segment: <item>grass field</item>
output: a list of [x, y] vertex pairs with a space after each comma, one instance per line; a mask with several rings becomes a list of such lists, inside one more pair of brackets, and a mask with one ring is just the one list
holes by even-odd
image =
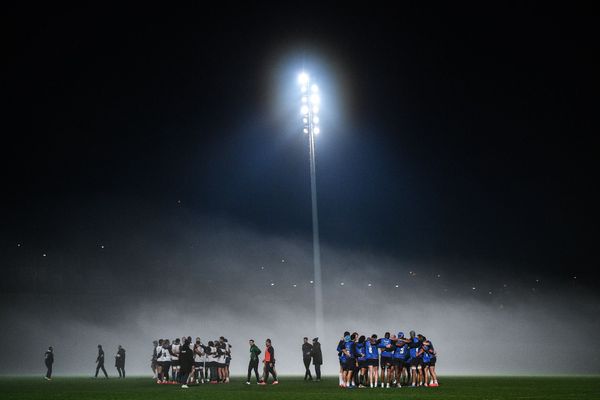
[[158, 385], [148, 378], [129, 378], [125, 380], [57, 377], [48, 382], [41, 378], [0, 378], [0, 400], [63, 399], [83, 400], [92, 399], [137, 399], [144, 400], [159, 399], [163, 400], [178, 399], [260, 399], [264, 400], [273, 399], [390, 399], [394, 398], [413, 399], [600, 399], [600, 377], [442, 377], [438, 388], [355, 389], [348, 390], [337, 388], [337, 378], [328, 378], [319, 383], [305, 383], [302, 379], [294, 377], [281, 377], [279, 386], [244, 385], [242, 378], [235, 379], [229, 384], [192, 386], [187, 390], [175, 385]]

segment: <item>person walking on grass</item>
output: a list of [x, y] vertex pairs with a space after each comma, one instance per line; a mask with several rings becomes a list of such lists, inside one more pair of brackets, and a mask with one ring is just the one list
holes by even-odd
[[102, 370], [104, 374], [106, 379], [108, 379], [108, 375], [104, 367], [104, 361], [105, 357], [104, 356], [104, 352], [101, 345], [99, 343], [98, 348], [98, 355], [96, 361], [97, 367], [96, 365], [96, 370], [94, 378], [98, 377], [99, 370]]
[[275, 369], [275, 355], [274, 357], [275, 352], [271, 342], [271, 339], [267, 339], [265, 345], [266, 343], [265, 355], [263, 360], [264, 366], [264, 380], [259, 383], [261, 385], [266, 385], [268, 381], [269, 374], [273, 375], [274, 380], [272, 384], [276, 385], [279, 383], [277, 379], [277, 375]]

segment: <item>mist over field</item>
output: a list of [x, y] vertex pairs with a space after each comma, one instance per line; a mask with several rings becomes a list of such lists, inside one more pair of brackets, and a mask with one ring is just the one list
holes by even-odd
[[[128, 375], [149, 374], [153, 339], [179, 337], [183, 335], [200, 336], [204, 343], [224, 335], [233, 346], [232, 374], [245, 374], [248, 360], [247, 339], [254, 338], [262, 349], [266, 338], [271, 338], [275, 347], [278, 373], [300, 375], [303, 371], [300, 348], [303, 336], [314, 337], [311, 241], [301, 236], [279, 236], [238, 225], [225, 219], [208, 218], [183, 211], [174, 218], [149, 218], [145, 210], [89, 222], [84, 212], [75, 215], [69, 228], [56, 229], [54, 236], [41, 232], [36, 243], [23, 243], [18, 247], [3, 236], [3, 251], [16, 252], [32, 246], [45, 247], [45, 255], [12, 257], [19, 262], [4, 266], [0, 312], [0, 340], [4, 343], [3, 358], [12, 362], [0, 364], [1, 374], [42, 374], [43, 354], [49, 344], [55, 347], [55, 374], [93, 375], [97, 344], [104, 345], [108, 373], [115, 377], [113, 357], [119, 344], [126, 348]], [[600, 327], [598, 294], [569, 282], [535, 282], [534, 277], [516, 275], [510, 267], [505, 275], [490, 272], [484, 262], [400, 259], [358, 248], [346, 249], [322, 244], [326, 329], [320, 336], [326, 374], [338, 373], [336, 344], [344, 330], [366, 334], [415, 330], [432, 340], [438, 352], [438, 370], [440, 374], [600, 373], [600, 345], [593, 338]]]

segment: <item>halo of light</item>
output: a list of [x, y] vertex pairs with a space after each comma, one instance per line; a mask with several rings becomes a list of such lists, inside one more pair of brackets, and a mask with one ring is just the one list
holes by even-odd
[[309, 113], [309, 109], [308, 106], [304, 105], [301, 108], [301, 114], [306, 115]]
[[309, 77], [305, 72], [303, 72], [299, 74], [298, 78], [298, 82], [302, 85], [306, 85], [308, 82], [310, 78]]

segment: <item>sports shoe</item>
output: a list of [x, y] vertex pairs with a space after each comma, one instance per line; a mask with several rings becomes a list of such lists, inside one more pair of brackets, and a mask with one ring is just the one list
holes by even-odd
[[190, 388], [185, 384], [184, 383], [181, 387], [185, 389]]
[[272, 384], [273, 385], [277, 385], [279, 383], [276, 379]]
[[251, 384], [248, 380], [246, 383], [246, 385], [250, 385]]
[[267, 384], [263, 381], [262, 381], [257, 384], [259, 385], [265, 385]]

